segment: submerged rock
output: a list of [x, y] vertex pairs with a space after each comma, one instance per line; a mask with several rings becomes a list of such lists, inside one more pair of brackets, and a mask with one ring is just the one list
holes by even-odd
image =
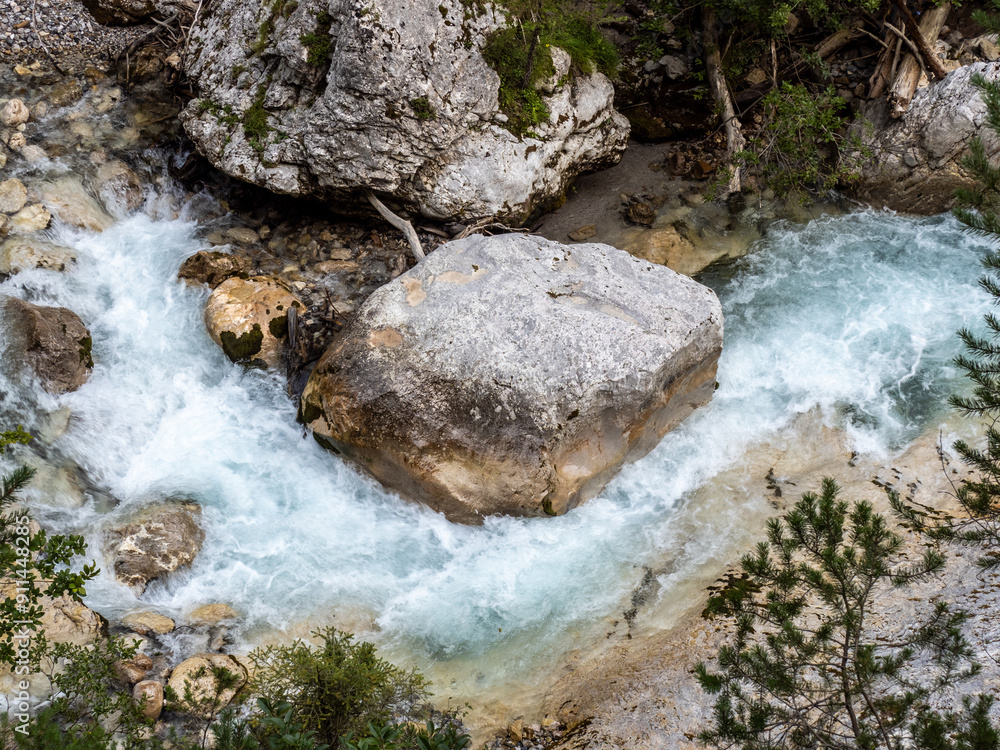
[[240, 0], [220, 0], [193, 28], [184, 65], [199, 95], [181, 114], [186, 131], [206, 158], [227, 174], [281, 193], [337, 201], [359, 197], [366, 188], [413, 205], [424, 215], [438, 219], [498, 215], [516, 221], [559, 196], [578, 174], [615, 163], [624, 151], [629, 131], [628, 121], [613, 108], [614, 87], [604, 75], [572, 72], [568, 53], [550, 47], [554, 76], [540, 84], [540, 94], [550, 117], [519, 137], [502, 126], [508, 119], [499, 109], [500, 78], [480, 52], [488, 36], [506, 26], [505, 15], [487, 4], [471, 4], [466, 0], [422, 0], [406, 3], [390, 0], [301, 0], [296, 3], [247, 3]]
[[131, 587], [141, 594], [149, 583], [191, 563], [201, 548], [205, 535], [200, 525], [201, 508], [196, 504], [164, 503], [145, 508], [125, 525], [112, 528], [106, 534], [106, 549], [111, 559], [117, 580]]
[[859, 146], [846, 153], [847, 162], [859, 161], [858, 180], [848, 187], [857, 197], [876, 206], [905, 212], [929, 215], [946, 211], [954, 205], [954, 190], [973, 187], [976, 181], [960, 167], [962, 158], [969, 153], [969, 144], [974, 137], [982, 137], [989, 160], [994, 161], [1000, 153], [1000, 142], [986, 123], [986, 106], [972, 79], [979, 74], [988, 80], [1000, 80], [1000, 63], [977, 63], [959, 68], [944, 79], [917, 91], [907, 112], [897, 121], [890, 117], [888, 103], [883, 99], [869, 102], [849, 132], [857, 138]]
[[96, 175], [96, 191], [108, 209], [114, 212], [130, 212], [138, 210], [143, 204], [144, 198], [141, 180], [134, 170], [120, 160], [112, 159], [99, 165]]
[[712, 396], [722, 340], [722, 313], [714, 292], [692, 280], [608, 246], [589, 244], [565, 246], [533, 236], [507, 235], [490, 238], [475, 236], [440, 247], [414, 268], [373, 293], [314, 369], [302, 397], [300, 414], [322, 444], [350, 458], [382, 482], [463, 522], [488, 514], [560, 514], [598, 493], [625, 462], [637, 459], [653, 448], [664, 434]]
[[303, 311], [304, 306], [282, 281], [274, 277], [256, 277], [248, 279], [233, 277], [223, 282], [214, 290], [207, 303], [204, 316], [208, 332], [216, 343], [220, 345], [231, 361], [245, 365], [275, 368], [281, 365], [288, 334], [288, 310], [294, 306]]
[[3, 303], [4, 313], [8, 321], [9, 343], [4, 359], [15, 367], [27, 366], [39, 379], [48, 392], [58, 394], [76, 390], [86, 382], [93, 367], [91, 352], [92, 340], [89, 331], [75, 313], [65, 308], [39, 306], [10, 296]]
[[113, 224], [113, 220], [104, 210], [94, 197], [88, 192], [79, 178], [73, 177], [66, 177], [50, 182], [42, 183], [39, 187], [41, 201], [50, 212], [59, 220], [74, 227], [101, 233]]

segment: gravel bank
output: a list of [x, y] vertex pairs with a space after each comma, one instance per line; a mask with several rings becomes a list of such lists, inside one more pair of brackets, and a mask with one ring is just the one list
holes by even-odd
[[147, 31], [149, 26], [119, 27], [106, 27], [97, 23], [77, 0], [0, 0], [0, 63], [24, 64], [37, 60], [47, 61], [42, 41], [64, 69], [79, 71], [89, 66], [103, 67], [133, 40]]

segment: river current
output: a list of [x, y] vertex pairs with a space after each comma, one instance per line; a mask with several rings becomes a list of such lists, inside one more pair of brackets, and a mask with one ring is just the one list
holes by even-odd
[[[976, 325], [991, 304], [977, 284], [984, 243], [962, 231], [952, 217], [913, 218], [869, 210], [822, 218], [805, 225], [774, 224], [748, 256], [702, 275], [724, 302], [725, 342], [714, 400], [673, 432], [648, 456], [623, 470], [599, 497], [561, 517], [538, 519], [491, 518], [478, 528], [455, 525], [428, 509], [399, 499], [319, 447], [295, 420], [295, 407], [278, 377], [232, 365], [209, 338], [201, 318], [208, 291], [187, 287], [175, 278], [182, 260], [204, 248], [193, 213], [174, 219], [169, 197], [151, 197], [144, 212], [123, 219], [100, 235], [54, 225], [53, 240], [76, 248], [79, 262], [65, 273], [34, 269], [0, 284], [0, 293], [67, 307], [79, 314], [93, 334], [94, 375], [79, 391], [58, 398], [45, 395], [34, 384], [0, 381], [0, 418], [44, 434], [48, 414], [70, 409], [69, 427], [45, 452], [48, 462], [78, 464], [88, 479], [83, 507], [63, 507], [57, 490], [34, 493], [36, 513], [57, 530], [83, 532], [104, 572], [88, 589], [87, 604], [111, 619], [139, 608], [178, 617], [203, 602], [230, 602], [244, 617], [236, 647], [307, 634], [310, 627], [329, 624], [363, 633], [395, 659], [424, 668], [437, 682], [437, 695], [484, 701], [497, 692], [512, 691], [619, 628], [639, 586], [655, 593], [638, 614], [671, 607], [688, 574], [731, 547], [750, 499], [743, 487], [699, 510], [697, 489], [740, 461], [753, 446], [782, 435], [791, 442], [803, 414], [846, 432], [854, 451], [889, 455], [945, 418], [944, 398], [962, 385], [952, 359], [961, 349], [955, 330]], [[202, 504], [206, 543], [192, 567], [150, 586], [141, 599], [115, 581], [101, 552], [101, 529], [147, 503], [180, 496]]]

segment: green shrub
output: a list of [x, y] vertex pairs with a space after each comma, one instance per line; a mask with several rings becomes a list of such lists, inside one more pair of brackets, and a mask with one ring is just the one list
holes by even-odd
[[713, 725], [699, 736], [704, 743], [718, 747], [760, 750], [775, 748], [845, 748], [892, 750], [915, 746], [915, 729], [936, 716], [926, 707], [934, 696], [979, 671], [960, 628], [966, 617], [939, 601], [928, 614], [892, 635], [881, 630], [878, 602], [881, 590], [921, 580], [942, 569], [943, 557], [931, 549], [916, 563], [908, 564], [902, 540], [866, 502], [850, 505], [838, 499], [839, 489], [833, 479], [824, 479], [821, 495], [806, 493], [790, 513], [768, 523], [768, 540], [742, 559], [742, 586], [709, 599], [708, 615], [730, 617], [736, 626], [728, 643], [718, 650], [718, 673], [699, 663], [695, 673], [704, 690], [717, 696]]
[[549, 48], [555, 45], [564, 49], [570, 54], [575, 72], [589, 73], [598, 70], [612, 77], [616, 73], [619, 61], [616, 49], [604, 38], [598, 27], [605, 13], [573, 0], [507, 0], [503, 5], [508, 12], [509, 27], [493, 33], [486, 40], [481, 51], [486, 62], [497, 72], [501, 82], [498, 96], [500, 108], [509, 119], [507, 128], [521, 137], [533, 126], [548, 121], [549, 113], [534, 86], [555, 73]]
[[[787, 194], [796, 190], [819, 191], [831, 190], [840, 181], [850, 179], [855, 173], [854, 164], [838, 160], [837, 156], [845, 138], [840, 133], [848, 120], [844, 112], [845, 103], [832, 87], [815, 94], [804, 86], [783, 82], [780, 87], [769, 92], [762, 101], [763, 125], [757, 134], [749, 136], [745, 149], [734, 156], [743, 166], [757, 171], [764, 182], [780, 194]], [[860, 149], [856, 149], [860, 159], [866, 156]]]
[[314, 648], [301, 641], [285, 646], [272, 646], [255, 650], [249, 656], [254, 665], [251, 692], [270, 706], [291, 705], [293, 710], [289, 719], [301, 724], [304, 730], [314, 730], [320, 742], [336, 747], [341, 737], [350, 733], [354, 736], [363, 734], [370, 723], [381, 725], [389, 723], [395, 716], [406, 714], [427, 698], [426, 682], [417, 672], [400, 669], [378, 657], [374, 645], [366, 642], [354, 642], [352, 635], [329, 628], [313, 634], [322, 642]]
[[322, 11], [315, 16], [317, 25], [314, 32], [301, 35], [299, 40], [307, 49], [307, 62], [311, 65], [319, 67], [325, 67], [329, 66], [330, 53], [332, 42], [330, 33], [332, 24], [332, 17], [327, 11]]

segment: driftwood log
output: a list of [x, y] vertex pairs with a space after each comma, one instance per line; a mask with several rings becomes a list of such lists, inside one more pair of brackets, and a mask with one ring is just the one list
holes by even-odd
[[945, 2], [939, 7], [931, 8], [924, 12], [918, 28], [912, 28], [902, 12], [907, 31], [921, 54], [919, 59], [912, 53], [906, 54], [900, 64], [889, 92], [890, 113], [893, 118], [900, 118], [908, 109], [919, 82], [922, 71], [921, 62], [927, 63], [929, 69], [939, 80], [947, 74], [940, 61], [929, 48], [936, 42], [950, 10], [950, 3]]

